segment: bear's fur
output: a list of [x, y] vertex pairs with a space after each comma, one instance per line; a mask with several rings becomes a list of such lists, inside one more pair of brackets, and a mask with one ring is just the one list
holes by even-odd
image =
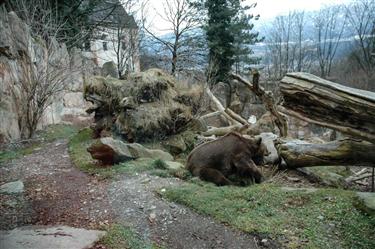
[[203, 180], [210, 181], [220, 186], [225, 185], [233, 185], [234, 183], [228, 179], [228, 176], [233, 175], [241, 177], [254, 179], [256, 183], [260, 183], [262, 179], [262, 175], [256, 164], [260, 164], [268, 153], [267, 149], [260, 138], [243, 137], [240, 133], [231, 132], [224, 136], [215, 140], [203, 144], [195, 148], [190, 154], [187, 161], [186, 167], [194, 176], [198, 176]]

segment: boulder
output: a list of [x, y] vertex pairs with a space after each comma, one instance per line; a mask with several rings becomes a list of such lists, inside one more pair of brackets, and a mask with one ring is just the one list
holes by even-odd
[[262, 139], [262, 143], [266, 146], [268, 151], [270, 154], [269, 155], [264, 157], [264, 163], [267, 164], [274, 164], [278, 162], [279, 160], [279, 156], [276, 148], [274, 144], [274, 141], [276, 141], [278, 137], [278, 136], [273, 133], [269, 132], [265, 133], [261, 133], [260, 135], [254, 137], [257, 137], [255, 138], [261, 137]]
[[18, 180], [18, 181], [11, 182], [4, 184], [0, 186], [0, 193], [9, 194], [18, 194], [23, 192], [24, 190], [24, 185], [22, 181]]
[[187, 149], [186, 143], [185, 142], [182, 136], [181, 136], [175, 135], [177, 136], [173, 136], [167, 140], [163, 142], [163, 145], [171, 154], [176, 155], [180, 154], [186, 151]]
[[356, 196], [355, 206], [359, 209], [371, 215], [375, 216], [375, 193], [365, 192], [358, 192], [357, 191]]
[[82, 229], [65, 226], [47, 227], [49, 226], [27, 226], [25, 227], [21, 227], [8, 231], [0, 231], [0, 242], [1, 248], [24, 249], [34, 248], [43, 249], [59, 248], [60, 249], [69, 249], [73, 248], [78, 249], [91, 248], [106, 232], [103, 231]]
[[114, 78], [118, 78], [119, 77], [117, 68], [116, 64], [112, 61], [108, 61], [110, 62], [105, 62], [102, 67], [102, 71], [101, 74], [105, 77], [109, 76]]
[[172, 161], [165, 161], [165, 163], [168, 169], [175, 170], [184, 169], [185, 167], [184, 165], [178, 162]]
[[342, 166], [314, 166], [316, 167], [311, 167], [299, 168], [298, 170], [314, 180], [322, 183], [328, 186], [339, 187], [346, 187], [347, 183], [345, 181], [346, 178], [350, 173], [347, 168], [348, 167]]
[[286, 187], [281, 187], [280, 189], [283, 191], [288, 192], [292, 192], [307, 193], [307, 194], [316, 192], [318, 190], [315, 188], [302, 188]]
[[100, 130], [107, 129], [111, 129], [113, 133], [130, 142], [137, 142], [159, 140], [164, 139], [169, 136], [177, 134], [186, 129], [188, 125], [193, 118], [195, 108], [193, 103], [199, 103], [199, 95], [196, 91], [191, 93], [181, 90], [181, 84], [176, 79], [159, 69], [150, 69], [144, 72], [132, 73], [124, 80], [121, 80], [109, 77], [104, 78], [99, 76], [88, 78], [85, 84], [84, 95], [85, 99], [93, 103], [95, 108], [89, 110], [95, 113], [96, 130]]
[[88, 148], [88, 152], [92, 155], [93, 158], [101, 161], [105, 164], [111, 164], [119, 163], [124, 161], [131, 160], [139, 158], [147, 158], [160, 159], [166, 161], [173, 161], [173, 156], [166, 152], [161, 150], [155, 150], [149, 149], [140, 144], [136, 143], [125, 143], [119, 140], [114, 139], [111, 137], [106, 137], [100, 139], [95, 143]]

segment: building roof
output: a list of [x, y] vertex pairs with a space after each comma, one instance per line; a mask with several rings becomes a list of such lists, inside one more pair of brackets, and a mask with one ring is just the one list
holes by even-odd
[[135, 21], [133, 16], [129, 15], [119, 1], [120, 0], [103, 0], [94, 9], [93, 13], [90, 17], [90, 21], [97, 23], [101, 22], [100, 26], [116, 26], [120, 25], [132, 29], [137, 29], [138, 27]]

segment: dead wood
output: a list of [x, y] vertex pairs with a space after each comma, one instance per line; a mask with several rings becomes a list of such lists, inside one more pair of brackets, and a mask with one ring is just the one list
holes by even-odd
[[375, 153], [370, 153], [375, 151], [375, 145], [369, 142], [365, 141], [350, 139], [344, 139], [320, 144], [314, 144], [299, 140], [280, 140], [276, 143], [276, 147], [279, 153], [279, 155], [286, 163], [286, 168], [293, 169], [302, 167], [321, 166], [346, 165], [354, 165], [375, 167]]
[[307, 122], [316, 124], [336, 130], [346, 134], [366, 140], [375, 143], [375, 93], [348, 87], [322, 79], [316, 76], [305, 73], [290, 73], [281, 80], [280, 88], [283, 98], [282, 108], [278, 109], [283, 113], [297, 118]]

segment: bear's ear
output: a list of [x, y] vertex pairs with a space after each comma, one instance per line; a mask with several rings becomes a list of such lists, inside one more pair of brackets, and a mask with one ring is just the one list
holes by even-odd
[[262, 137], [260, 137], [256, 139], [256, 143], [257, 145], [261, 145], [262, 141]]

